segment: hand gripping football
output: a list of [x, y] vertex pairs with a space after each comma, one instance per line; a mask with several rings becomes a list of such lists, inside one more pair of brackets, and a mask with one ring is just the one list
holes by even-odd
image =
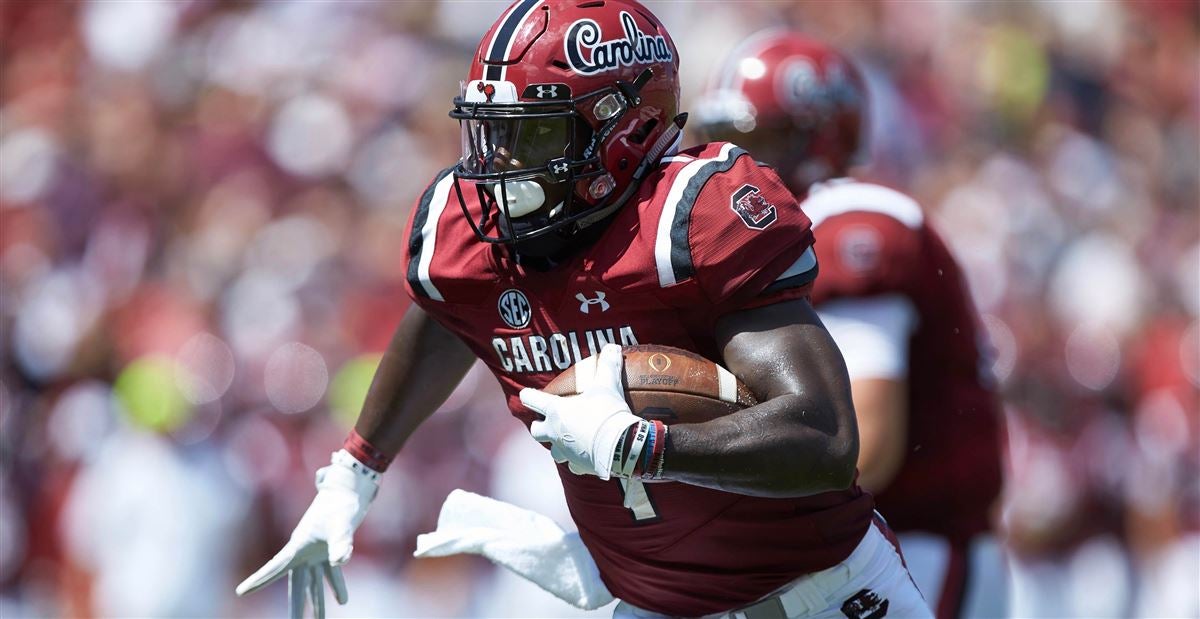
[[[633, 413], [645, 419], [656, 419], [668, 424], [700, 423], [724, 416], [757, 403], [748, 388], [726, 369], [695, 353], [672, 347], [656, 345], [637, 345], [623, 347], [625, 397]], [[586, 388], [595, 370], [596, 356], [584, 359], [563, 372], [542, 389], [546, 393], [562, 396], [576, 395]]]

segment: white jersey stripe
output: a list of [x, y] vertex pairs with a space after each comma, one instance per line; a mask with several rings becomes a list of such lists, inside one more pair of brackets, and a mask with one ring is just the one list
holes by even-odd
[[705, 159], [696, 159], [687, 164], [674, 179], [667, 196], [656, 233], [655, 248], [655, 259], [661, 287], [667, 287], [677, 283], [675, 277], [672, 261], [671, 233], [677, 209], [690, 180], [709, 162], [728, 160], [730, 151], [736, 148], [734, 144], [725, 143], [716, 157]]
[[448, 174], [439, 181], [434, 190], [429, 207], [428, 215], [421, 230], [422, 242], [418, 266], [418, 278], [421, 285], [430, 298], [440, 302], [445, 300], [432, 281], [430, 275], [430, 268], [435, 252], [438, 223], [448, 201], [449, 193], [453, 186], [455, 178], [453, 174]]

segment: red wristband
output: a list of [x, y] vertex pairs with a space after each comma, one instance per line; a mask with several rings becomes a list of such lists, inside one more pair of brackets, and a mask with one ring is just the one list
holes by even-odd
[[372, 445], [358, 434], [353, 428], [344, 443], [343, 448], [362, 464], [373, 470], [381, 473], [385, 471], [393, 460], [393, 456], [388, 456]]
[[644, 464], [637, 476], [647, 479], [658, 479], [661, 475], [661, 465], [665, 449], [666, 437], [666, 430], [667, 426], [662, 422], [654, 419], [653, 424], [654, 425], [652, 447], [644, 460]]

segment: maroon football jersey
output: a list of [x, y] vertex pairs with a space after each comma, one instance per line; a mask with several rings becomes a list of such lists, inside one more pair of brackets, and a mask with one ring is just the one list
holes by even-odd
[[989, 529], [988, 511], [998, 494], [1002, 480], [998, 428], [1001, 411], [983, 363], [977, 314], [959, 267], [940, 238], [926, 222], [919, 206], [910, 197], [881, 186], [842, 179], [817, 185], [801, 206], [812, 219], [819, 240], [816, 247], [821, 273], [812, 293], [815, 306], [832, 300], [901, 295], [914, 306], [917, 322], [908, 347], [908, 433], [906, 455], [902, 468], [886, 489], [875, 494], [876, 505], [895, 531], [924, 530], [960, 540]]
[[[419, 200], [410, 222], [407, 275], [409, 293], [424, 310], [457, 335], [491, 368], [505, 391], [512, 414], [528, 425], [536, 417], [518, 401], [520, 388], [540, 388], [577, 361], [598, 352], [604, 343], [670, 345], [721, 361], [712, 332], [718, 316], [737, 309], [807, 294], [816, 271], [809, 220], [775, 174], [729, 143], [698, 147], [665, 159], [617, 213], [597, 241], [549, 271], [536, 271], [513, 262], [506, 248], [478, 241], [459, 207], [452, 174], [443, 173]], [[647, 484], [637, 510], [624, 507], [622, 481], [575, 475], [559, 467], [570, 511], [612, 594], [639, 607], [674, 615], [703, 615], [746, 605], [803, 574], [827, 568], [847, 557], [869, 527], [872, 499], [858, 488], [793, 499], [757, 498], [673, 482]]]

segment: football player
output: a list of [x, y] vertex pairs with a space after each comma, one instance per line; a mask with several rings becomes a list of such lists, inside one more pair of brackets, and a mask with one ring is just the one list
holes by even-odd
[[[847, 177], [862, 140], [867, 101], [864, 80], [846, 57], [826, 45], [780, 29], [749, 37], [725, 60], [696, 107], [704, 138], [734, 141], [777, 169], [809, 217], [820, 242], [814, 245], [821, 271], [811, 297], [821, 319], [841, 349], [848, 368], [860, 431], [859, 483], [875, 495], [878, 508], [899, 536], [912, 574], [940, 618], [1004, 615], [1003, 569], [998, 548], [989, 536], [989, 510], [1000, 490], [999, 406], [983, 368], [978, 318], [958, 265], [915, 201], [898, 191]], [[976, 568], [988, 576], [980, 582], [972, 582]], [[963, 603], [969, 589], [973, 599]]]
[[[322, 610], [322, 577], [329, 579], [339, 602], [347, 595], [338, 567], [350, 557], [353, 535], [376, 491], [378, 478], [418, 425], [437, 409], [476, 358], [485, 361], [505, 391], [511, 413], [552, 449], [573, 520], [622, 616], [694, 616], [729, 613], [758, 617], [928, 615], [883, 524], [874, 518], [872, 499], [854, 484], [858, 437], [848, 382], [837, 348], [806, 299], [817, 272], [809, 221], [777, 174], [731, 143], [715, 143], [677, 152], [685, 116], [679, 113], [678, 51], [659, 19], [636, 1], [521, 0], [511, 5], [483, 37], [451, 114], [462, 125], [462, 159], [436, 177], [414, 206], [406, 243], [407, 289], [415, 301], [384, 356], [355, 429], [318, 478], [316, 498], [282, 551], [238, 588], [243, 594], [289, 574], [293, 615], [302, 611], [307, 596]], [[750, 387], [762, 403], [708, 423], [670, 426], [635, 417], [621, 394], [621, 346], [640, 343], [677, 346], [722, 363]], [[591, 384], [577, 397], [561, 399], [536, 389], [587, 357]]]

